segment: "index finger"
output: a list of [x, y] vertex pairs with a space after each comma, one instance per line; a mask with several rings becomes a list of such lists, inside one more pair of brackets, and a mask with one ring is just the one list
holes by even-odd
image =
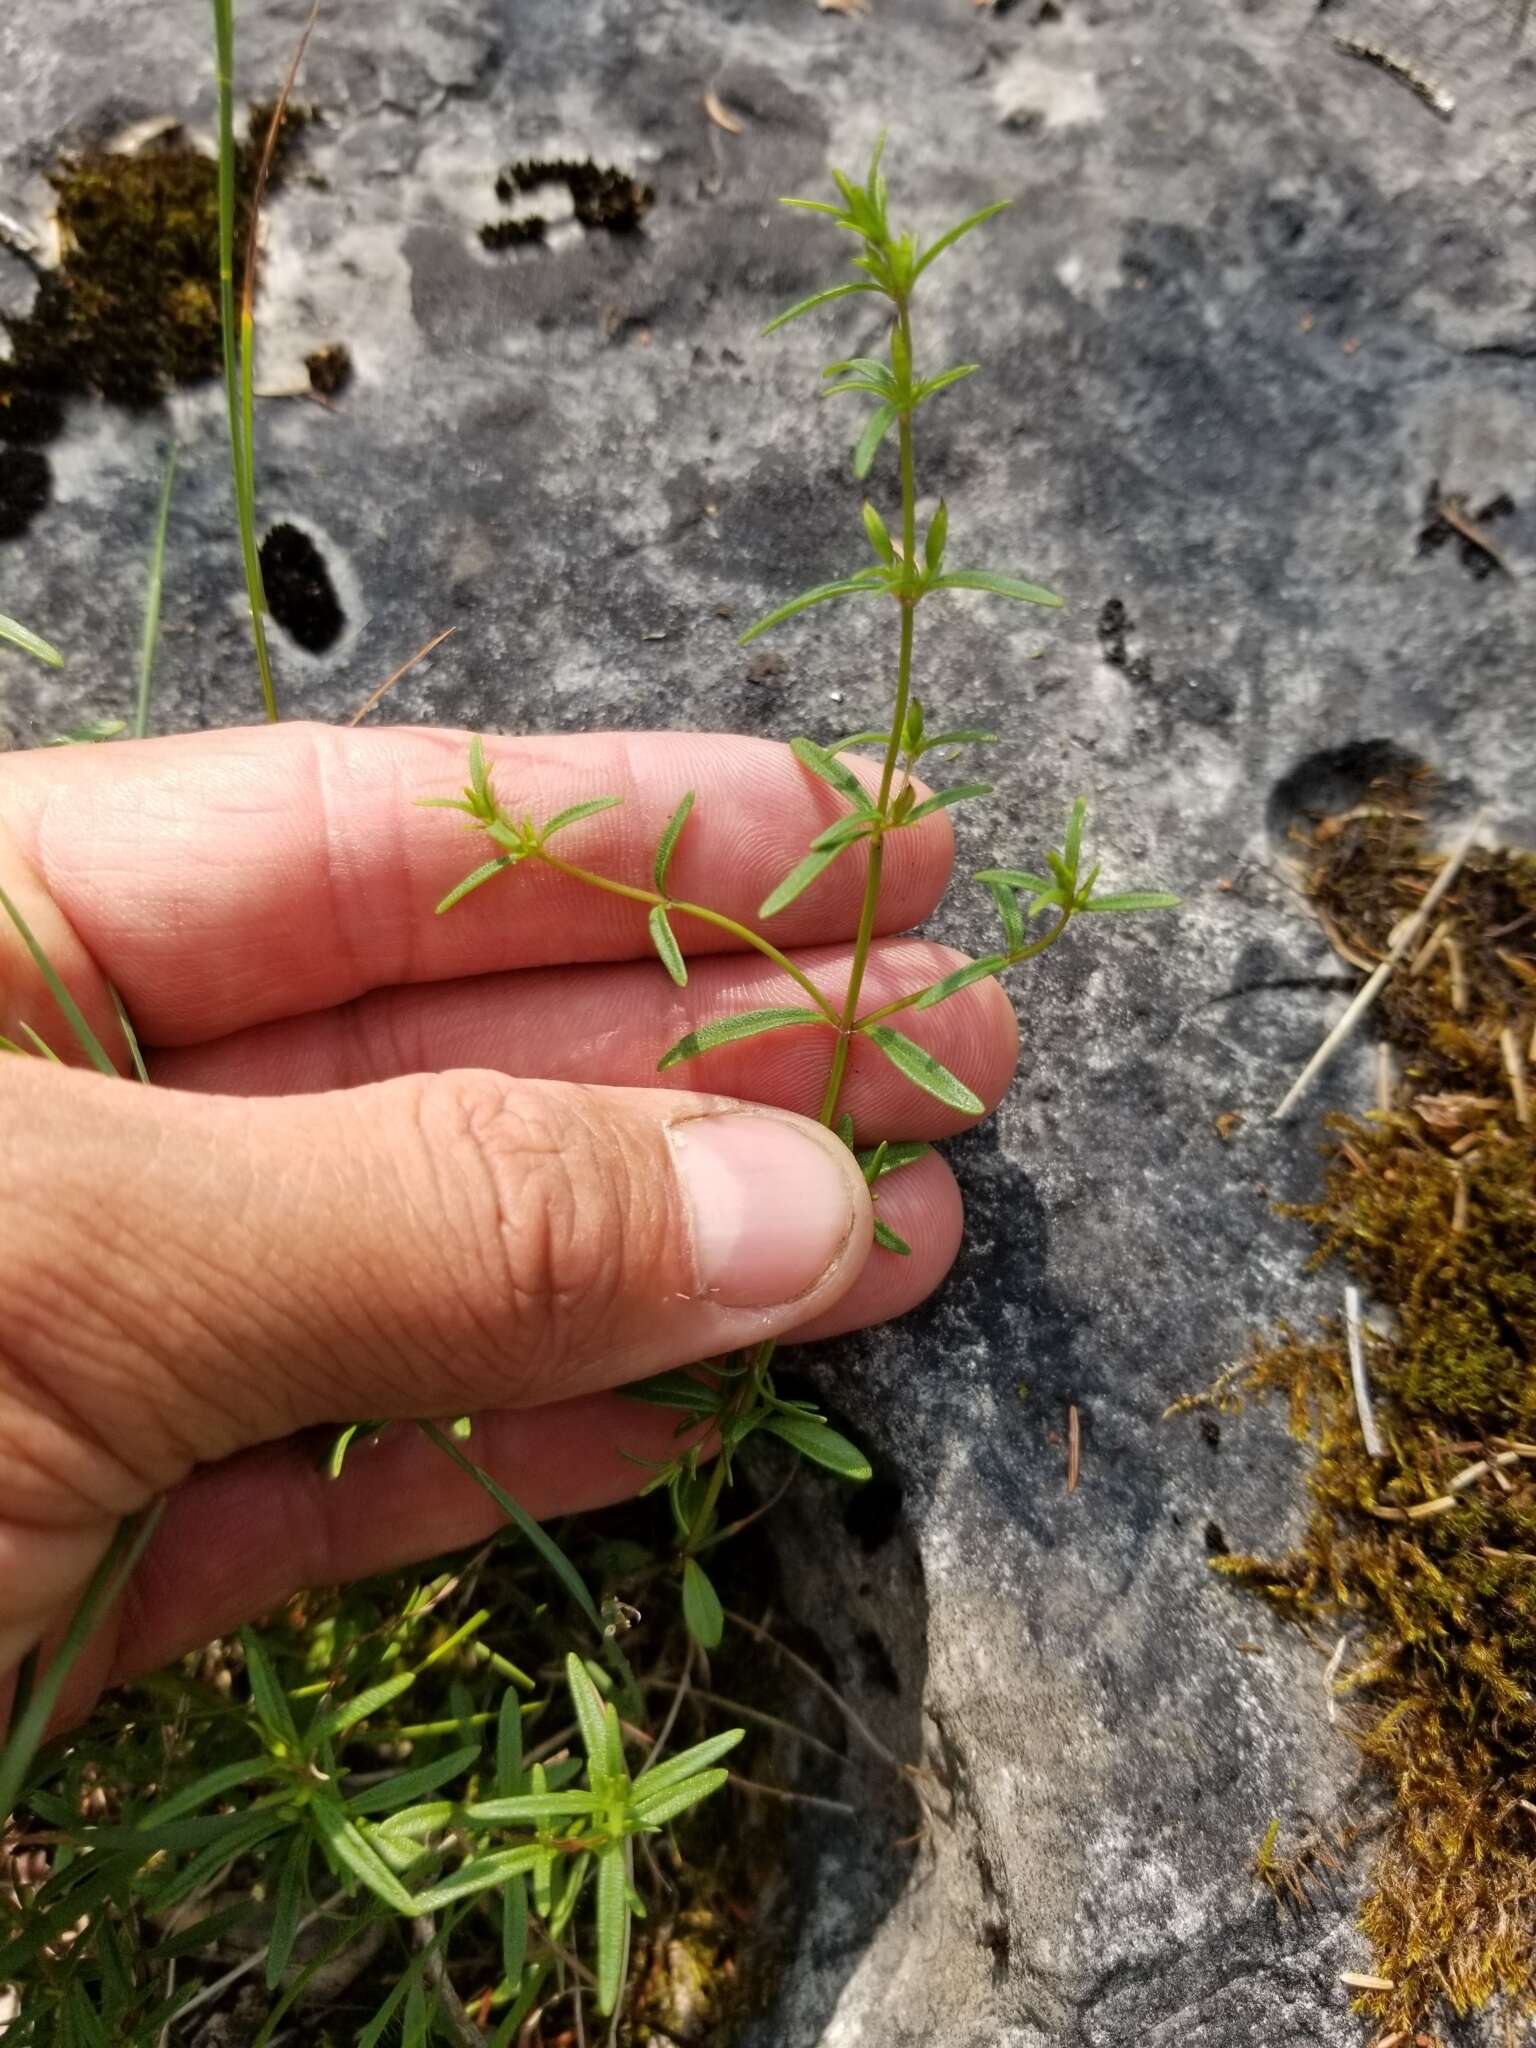
[[[24, 897], [45, 949], [94, 1017], [107, 1012], [101, 976], [116, 984], [144, 1040], [162, 1046], [193, 1044], [252, 1024], [343, 1003], [376, 988], [527, 967], [639, 957], [649, 949], [645, 908], [546, 869], [514, 869], [440, 919], [432, 913], [445, 892], [495, 850], [448, 812], [418, 809], [419, 798], [457, 794], [466, 777], [467, 734], [406, 728], [358, 730], [291, 724], [10, 757], [0, 771], [0, 853], [7, 830], [31, 880]], [[485, 741], [486, 758], [506, 810], [541, 821], [596, 796], [619, 795], [623, 805], [574, 825], [557, 842], [561, 856], [621, 881], [649, 886], [655, 845], [682, 795], [693, 789], [697, 802], [671, 862], [668, 889], [756, 926], [758, 905], [846, 804], [774, 741], [700, 734], [602, 734]], [[890, 837], [877, 930], [903, 930], [928, 915], [941, 896], [952, 859], [952, 834], [943, 813]], [[834, 942], [854, 935], [865, 877], [864, 849], [855, 846], [765, 929], [779, 946]], [[26, 962], [0, 928], [0, 1030], [13, 1013]], [[690, 952], [729, 949], [730, 935], [680, 917], [676, 936]]]

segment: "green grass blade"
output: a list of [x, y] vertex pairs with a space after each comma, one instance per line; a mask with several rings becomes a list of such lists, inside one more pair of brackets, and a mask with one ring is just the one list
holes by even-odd
[[14, 645], [50, 667], [63, 668], [66, 658], [49, 643], [7, 615], [0, 613], [0, 640]]
[[154, 665], [159, 636], [161, 602], [169, 516], [179, 450], [173, 440], [167, 454], [152, 546], [141, 645], [139, 687], [133, 730], [134, 738], [147, 737]]
[[136, 1075], [141, 1083], [149, 1084], [149, 1077], [138, 1038], [120, 994], [114, 984], [108, 983], [108, 992], [113, 1004], [124, 1038], [129, 1050]]
[[684, 1036], [658, 1061], [658, 1071], [664, 1071], [719, 1046], [779, 1029], [825, 1023], [822, 1013], [810, 1009], [785, 1007], [756, 1010], [713, 1021]]
[[10, 1815], [22, 1795], [28, 1771], [43, 1740], [51, 1716], [66, 1679], [104, 1614], [109, 1610], [141, 1556], [160, 1517], [163, 1503], [158, 1502], [121, 1523], [107, 1552], [93, 1575], [46, 1670], [37, 1678], [28, 1701], [0, 1753], [0, 1814]]
[[465, 1456], [446, 1434], [433, 1422], [421, 1422], [418, 1426], [427, 1439], [479, 1484], [536, 1550], [573, 1599], [601, 1638], [603, 1633], [602, 1619], [590, 1592], [574, 1566], [547, 1531], [482, 1469]]
[[15, 927], [83, 1051], [101, 1073], [116, 1078], [117, 1070], [41, 947], [19, 909], [4, 889], [0, 887], [0, 904]]
[[818, 292], [795, 304], [777, 316], [761, 330], [765, 338], [791, 322], [826, 304], [852, 295], [871, 292], [879, 289], [871, 282], [847, 282]]

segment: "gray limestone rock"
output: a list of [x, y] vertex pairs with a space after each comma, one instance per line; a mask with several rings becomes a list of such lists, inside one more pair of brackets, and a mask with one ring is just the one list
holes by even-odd
[[[1300, 1461], [1275, 1415], [1205, 1434], [1161, 1414], [1282, 1314], [1304, 1320], [1333, 1302], [1272, 1202], [1313, 1185], [1311, 1118], [1281, 1131], [1265, 1117], [1343, 1002], [1334, 962], [1278, 866], [1290, 817], [1363, 779], [1383, 746], [1424, 755], [1513, 838], [1536, 826], [1536, 623], [1521, 578], [1536, 557], [1536, 268], [1528, 114], [1536, 68], [1513, 9], [1176, 0], [874, 0], [866, 16], [819, 11], [809, 0], [328, 0], [304, 79], [324, 118], [270, 217], [260, 376], [291, 383], [310, 348], [344, 340], [358, 369], [336, 412], [274, 400], [260, 414], [260, 503], [318, 542], [347, 620], [323, 658], [279, 642], [280, 689], [291, 710], [337, 718], [434, 630], [460, 632], [396, 691], [397, 716], [506, 729], [671, 726], [830, 734], [879, 710], [891, 651], [881, 621], [862, 609], [785, 631], [768, 662], [733, 636], [768, 601], [835, 572], [858, 534], [845, 416], [814, 404], [818, 363], [874, 332], [856, 311], [758, 339], [763, 319], [834, 272], [842, 247], [773, 204], [890, 133], [892, 183], [924, 232], [1001, 194], [1015, 209], [949, 257], [923, 319], [924, 354], [986, 367], [922, 418], [921, 489], [952, 501], [952, 548], [1014, 565], [1069, 594], [1059, 618], [963, 599], [922, 636], [923, 694], [933, 713], [1000, 728], [999, 794], [961, 824], [962, 863], [1033, 858], [1081, 789], [1107, 873], [1180, 886], [1182, 917], [1079, 933], [1018, 986], [1024, 1063], [1003, 1113], [952, 1151], [970, 1209], [968, 1246], [943, 1297], [881, 1338], [832, 1348], [808, 1366], [881, 1465], [874, 1509], [807, 1487], [775, 1525], [787, 1587], [851, 1699], [932, 1778], [926, 1839], [799, 1829], [810, 1907], [756, 2048], [1218, 2048], [1362, 2040], [1337, 1973], [1365, 1960], [1348, 1905], [1278, 1922], [1248, 1872], [1270, 1814], [1327, 1816], [1353, 1782], [1314, 1653], [1210, 1577], [1208, 1544], [1268, 1544], [1301, 1514]], [[254, 715], [217, 390], [199, 389], [146, 418], [81, 403], [51, 448], [51, 503], [0, 555], [0, 603], [70, 650], [62, 678], [0, 658], [0, 720], [18, 744], [127, 706], [162, 443], [173, 427], [185, 451], [172, 522], [159, 716], [175, 727]], [[0, 14], [0, 214], [38, 226], [55, 151], [155, 114], [210, 126], [207, 10], [193, 0], [53, 0]], [[639, 235], [556, 227], [544, 248], [483, 250], [500, 164], [594, 152], [656, 188]], [[1431, 487], [1491, 504], [1511, 575], [1420, 541]], [[240, 61], [252, 97], [280, 74], [306, 5], [247, 5]], [[1451, 119], [1334, 42], [1340, 31], [1397, 42], [1457, 105]], [[1341, 1060], [1318, 1100], [1360, 1099], [1365, 1053]], [[941, 930], [974, 946], [985, 925], [962, 890]], [[1068, 1406], [1083, 1423], [1081, 1486], [1064, 1488]], [[705, 117], [707, 89], [735, 114], [739, 135]], [[26, 300], [8, 262], [0, 304]]]

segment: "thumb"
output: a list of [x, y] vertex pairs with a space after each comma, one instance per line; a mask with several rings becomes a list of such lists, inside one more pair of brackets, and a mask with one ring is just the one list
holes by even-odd
[[859, 1275], [871, 1243], [870, 1202], [855, 1160], [834, 1135], [801, 1118], [708, 1096], [521, 1082], [479, 1070], [414, 1077], [343, 1092], [259, 1102], [183, 1095], [9, 1058], [0, 1068], [0, 1582], [41, 1593], [38, 1538], [70, 1586], [109, 1523], [183, 1478], [193, 1466], [321, 1422], [425, 1416], [544, 1402], [734, 1350], [802, 1324], [835, 1302]]

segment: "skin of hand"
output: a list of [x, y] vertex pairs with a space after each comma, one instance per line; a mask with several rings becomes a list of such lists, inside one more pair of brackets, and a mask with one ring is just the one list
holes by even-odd
[[[813, 1118], [827, 1073], [828, 1033], [795, 1029], [716, 1050], [661, 1077], [656, 1058], [685, 1031], [723, 1013], [804, 1001], [781, 970], [698, 920], [675, 919], [691, 975], [678, 990], [650, 952], [644, 909], [528, 863], [435, 918], [436, 901], [483, 857], [483, 843], [414, 799], [458, 793], [468, 744], [460, 733], [293, 725], [7, 756], [0, 763], [0, 879], [105, 1045], [127, 1057], [108, 988], [117, 987], [143, 1044], [154, 1087], [78, 1069], [80, 1055], [9, 920], [0, 917], [0, 1033], [31, 1023], [71, 1066], [0, 1056], [0, 1674], [58, 1634], [121, 1518], [165, 1494], [168, 1506], [131, 1582], [75, 1669], [60, 1709], [67, 1724], [98, 1694], [313, 1586], [382, 1571], [481, 1540], [499, 1519], [492, 1503], [413, 1429], [393, 1429], [353, 1451], [337, 1481], [318, 1468], [327, 1424], [474, 1414], [473, 1456], [539, 1518], [609, 1503], [635, 1490], [637, 1458], [667, 1456], [676, 1418], [618, 1395], [623, 1383], [772, 1336], [825, 1337], [901, 1314], [939, 1284], [961, 1240], [960, 1199], [949, 1169], [933, 1154], [882, 1184], [881, 1212], [913, 1248], [909, 1259], [872, 1251], [870, 1200], [850, 1153]], [[840, 806], [779, 744], [743, 738], [656, 734], [488, 741], [487, 756], [507, 808], [540, 818], [599, 794], [625, 803], [562, 834], [560, 853], [610, 877], [645, 883], [660, 830], [685, 789], [698, 796], [669, 873], [669, 890], [745, 921]], [[948, 973], [961, 956], [907, 936], [942, 897], [954, 851], [946, 813], [891, 836], [864, 1008]], [[988, 980], [899, 1023], [994, 1106], [1014, 1073], [1018, 1034], [1008, 998]], [[835, 999], [845, 991], [865, 870], [857, 848], [771, 924], [772, 936]], [[943, 1137], [965, 1124], [856, 1039], [843, 1098], [861, 1141]]]

